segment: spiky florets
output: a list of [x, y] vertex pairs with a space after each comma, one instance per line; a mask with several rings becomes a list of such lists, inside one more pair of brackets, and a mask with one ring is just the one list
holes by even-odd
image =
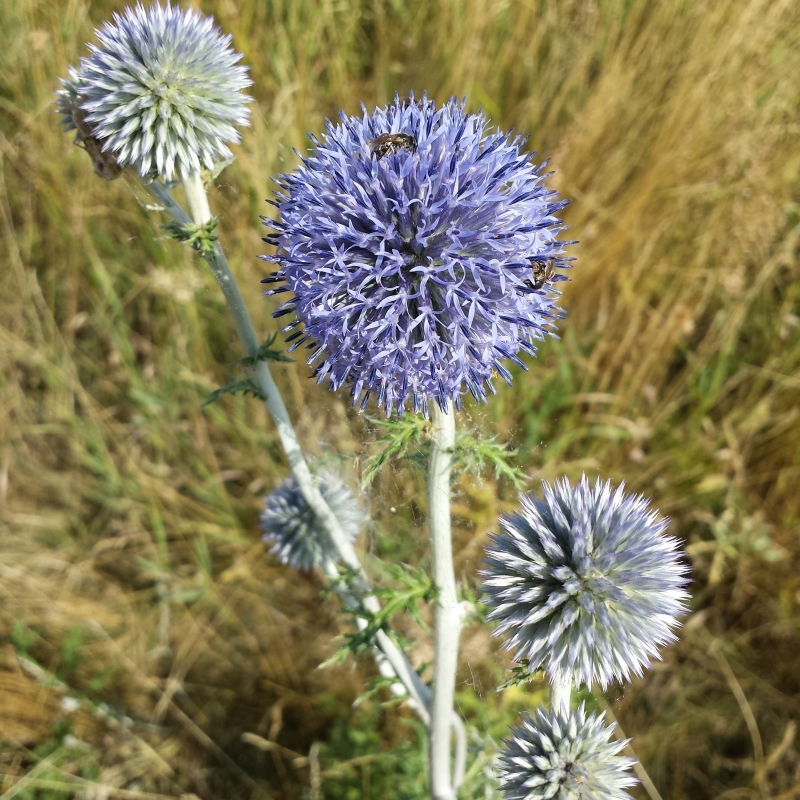
[[611, 483], [597, 481], [593, 489], [585, 477], [573, 488], [566, 479], [557, 480], [552, 488], [543, 481], [544, 500], [531, 495], [521, 497], [521, 511], [501, 519], [502, 534], [493, 536], [482, 573], [486, 604], [492, 609], [488, 618], [499, 622], [495, 634], [509, 634], [504, 646], [514, 650], [515, 660], [527, 660], [531, 671], [543, 668], [555, 680], [607, 684], [614, 679], [628, 680], [632, 672], [639, 676], [651, 657], [658, 657], [657, 646], [676, 640], [672, 628], [678, 624], [676, 618], [686, 612], [686, 567], [678, 560], [679, 540], [664, 534], [669, 521], [648, 510], [649, 501], [642, 496], [624, 495], [624, 483], [612, 494]]
[[184, 11], [169, 4], [129, 8], [96, 31], [99, 45], [90, 45], [91, 57], [82, 59], [80, 68], [64, 80], [58, 108], [61, 114], [76, 97], [92, 135], [122, 167], [133, 166], [143, 177], [156, 173], [166, 179], [200, 170], [202, 165], [211, 169], [215, 162], [232, 156], [227, 143], [240, 141], [235, 126], [249, 123], [248, 97], [241, 91], [251, 84], [246, 67], [236, 66], [241, 57], [229, 46], [231, 37], [223, 35], [211, 20], [192, 10]]
[[60, 123], [66, 132], [77, 129], [75, 113], [79, 106], [79, 93], [81, 82], [79, 74], [73, 66], [69, 66], [67, 78], [59, 78], [62, 88], [56, 92], [57, 97], [56, 104], [56, 112], [61, 116]]
[[[271, 545], [270, 551], [282, 564], [304, 571], [320, 566], [328, 559], [336, 559], [337, 555], [327, 535], [303, 496], [295, 477], [283, 482], [265, 498], [260, 520], [264, 541]], [[319, 481], [319, 489], [324, 499], [336, 517], [345, 535], [351, 542], [355, 540], [365, 520], [365, 515], [349, 488], [332, 474], [325, 474]]]
[[630, 795], [623, 789], [638, 782], [628, 771], [636, 759], [618, 755], [627, 741], [609, 741], [614, 726], [606, 727], [602, 716], [587, 715], [582, 703], [579, 708], [566, 714], [550, 712], [541, 707], [532, 715], [523, 714], [522, 725], [514, 728], [499, 755], [502, 791], [507, 800], [630, 800]]
[[509, 360], [523, 366], [518, 353], [535, 354], [534, 343], [553, 331], [558, 314], [552, 283], [567, 278], [552, 271], [569, 265], [556, 236], [561, 227], [555, 213], [566, 204], [542, 184], [546, 176], [521, 149], [524, 139], [492, 131], [484, 114], [467, 114], [463, 105], [452, 100], [440, 108], [426, 98], [411, 98], [357, 117], [342, 115], [340, 124], [326, 123], [325, 133], [296, 172], [279, 178], [279, 221], [264, 220], [277, 231], [265, 240], [277, 246], [277, 271], [265, 281], [285, 284], [266, 293], [292, 292], [294, 296], [275, 313], [297, 315], [284, 330], [304, 326], [289, 337], [293, 349], [309, 339], [318, 383], [327, 378], [333, 391], [349, 382], [353, 404], [374, 394], [386, 412], [401, 411], [410, 397], [414, 410], [426, 412], [431, 398], [444, 408], [449, 398], [458, 406], [465, 391], [485, 401], [495, 372], [509, 382], [511, 375], [501, 361]]

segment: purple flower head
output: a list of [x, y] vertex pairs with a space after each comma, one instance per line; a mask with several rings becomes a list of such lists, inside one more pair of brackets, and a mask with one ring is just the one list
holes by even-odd
[[673, 632], [678, 617], [686, 612], [686, 567], [679, 559], [679, 540], [664, 534], [669, 522], [650, 510], [645, 497], [624, 494], [624, 483], [613, 493], [609, 482], [601, 483], [599, 478], [592, 489], [585, 475], [574, 488], [566, 479], [557, 480], [553, 487], [543, 482], [544, 500], [531, 495], [521, 497], [521, 511], [501, 519], [502, 534], [493, 536], [482, 572], [485, 603], [492, 609], [488, 618], [499, 622], [495, 634], [509, 634], [504, 646], [514, 650], [515, 660], [527, 659], [530, 670], [544, 669], [554, 680], [572, 679], [576, 684], [599, 682], [604, 688], [613, 680], [627, 680], [650, 664], [649, 657], [659, 657], [657, 647], [677, 639]]
[[522, 725], [514, 728], [499, 755], [502, 792], [507, 800], [632, 800], [624, 789], [638, 782], [628, 771], [636, 760], [619, 754], [627, 741], [609, 741], [614, 727], [604, 725], [603, 716], [587, 715], [582, 703], [576, 711], [552, 713], [540, 706], [533, 715], [523, 714]]
[[371, 393], [388, 414], [402, 411], [409, 397], [414, 411], [428, 413], [428, 400], [435, 399], [443, 409], [451, 398], [458, 408], [465, 391], [485, 402], [495, 372], [509, 383], [512, 376], [501, 362], [507, 360], [524, 367], [519, 354], [536, 354], [534, 343], [553, 331], [559, 315], [553, 283], [566, 278], [552, 270], [569, 266], [557, 234], [563, 227], [555, 215], [565, 204], [543, 185], [545, 164], [536, 165], [520, 150], [525, 140], [491, 129], [484, 114], [467, 114], [463, 105], [452, 100], [439, 109], [425, 97], [396, 102], [359, 117], [342, 115], [339, 124], [327, 122], [324, 134], [296, 172], [278, 178], [280, 220], [264, 220], [276, 231], [264, 240], [277, 246], [277, 255], [264, 258], [279, 267], [265, 282], [283, 284], [266, 294], [294, 293], [274, 314], [295, 314], [285, 331], [302, 326], [288, 337], [292, 350], [308, 341], [318, 383], [327, 378], [333, 391], [348, 383], [353, 401], [364, 408]]

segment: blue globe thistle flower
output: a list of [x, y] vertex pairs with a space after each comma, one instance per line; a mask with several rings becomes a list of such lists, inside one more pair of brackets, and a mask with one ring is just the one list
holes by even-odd
[[[269, 552], [283, 564], [305, 572], [320, 566], [328, 559], [336, 559], [337, 555], [326, 533], [319, 524], [315, 515], [305, 500], [294, 477], [283, 482], [265, 498], [260, 520], [264, 541], [271, 545]], [[355, 540], [365, 520], [365, 515], [349, 488], [335, 475], [326, 472], [319, 480], [319, 490], [330, 508], [337, 518], [345, 535], [351, 543]]]
[[544, 500], [531, 495], [521, 497], [521, 511], [501, 519], [502, 534], [493, 536], [482, 572], [485, 602], [491, 609], [489, 619], [499, 621], [495, 634], [509, 634], [504, 646], [514, 650], [514, 660], [527, 660], [530, 671], [544, 669], [554, 681], [572, 680], [577, 684], [599, 682], [604, 688], [613, 680], [627, 680], [650, 664], [650, 657], [659, 657], [657, 647], [677, 639], [672, 630], [678, 623], [676, 618], [686, 612], [687, 567], [678, 560], [680, 541], [664, 534], [669, 520], [658, 518], [642, 495], [625, 495], [623, 484], [613, 493], [610, 482], [597, 481], [592, 489], [585, 475], [574, 488], [566, 479], [557, 480], [552, 488], [543, 481]]
[[82, 59], [77, 74], [62, 82], [66, 93], [76, 90], [93, 137], [124, 167], [132, 166], [144, 177], [156, 173], [170, 181], [177, 172], [184, 176], [232, 156], [227, 144], [241, 139], [235, 126], [249, 124], [249, 98], [241, 91], [251, 84], [246, 67], [236, 66], [241, 57], [229, 46], [231, 39], [195, 10], [184, 11], [168, 3], [164, 6], [156, 4], [146, 9], [140, 4], [114, 16], [114, 21], [96, 32], [99, 45], [90, 45], [91, 57]]
[[586, 715], [584, 705], [579, 708], [570, 712], [549, 712], [540, 706], [533, 715], [523, 714], [522, 725], [514, 728], [499, 755], [501, 787], [506, 800], [626, 800], [631, 797], [624, 789], [638, 782], [628, 771], [636, 760], [619, 754], [628, 741], [609, 741], [615, 726], [605, 726], [602, 715]]
[[506, 360], [524, 367], [519, 353], [536, 354], [535, 343], [554, 331], [554, 321], [560, 316], [553, 284], [566, 278], [553, 270], [569, 266], [557, 234], [563, 227], [555, 215], [566, 203], [543, 185], [545, 164], [535, 165], [521, 149], [525, 139], [491, 129], [484, 114], [467, 114], [463, 105], [452, 100], [440, 108], [425, 97], [395, 102], [359, 117], [342, 115], [338, 125], [328, 121], [320, 141], [311, 135], [314, 150], [295, 172], [278, 178], [280, 220], [263, 220], [276, 231], [264, 240], [277, 246], [277, 255], [265, 258], [279, 267], [265, 282], [281, 284], [266, 294], [294, 293], [275, 313], [296, 315], [284, 331], [303, 326], [288, 337], [291, 351], [308, 341], [318, 383], [327, 378], [332, 391], [349, 382], [352, 401], [364, 408], [371, 393], [388, 414], [402, 411], [410, 398], [414, 411], [428, 414], [428, 399], [435, 399], [443, 409], [450, 398], [458, 408], [465, 392], [485, 402], [495, 372], [510, 383]]

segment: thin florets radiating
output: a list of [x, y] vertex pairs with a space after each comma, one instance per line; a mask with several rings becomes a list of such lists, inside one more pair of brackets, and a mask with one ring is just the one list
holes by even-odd
[[485, 601], [491, 610], [488, 618], [499, 622], [495, 633], [508, 635], [504, 646], [514, 651], [515, 660], [527, 660], [530, 670], [544, 669], [554, 680], [607, 684], [613, 680], [627, 680], [659, 656], [657, 647], [677, 639], [673, 631], [678, 617], [686, 612], [686, 566], [679, 560], [680, 542], [664, 534], [669, 522], [649, 510], [649, 501], [641, 495], [626, 495], [622, 484], [613, 492], [610, 482], [590, 484], [585, 476], [574, 488], [566, 479], [557, 480], [553, 487], [543, 482], [544, 500], [531, 495], [521, 497], [521, 511], [501, 518], [502, 533], [493, 536], [482, 572]]
[[[336, 560], [337, 554], [327, 534], [320, 525], [314, 513], [306, 501], [295, 478], [290, 478], [283, 482], [265, 498], [260, 520], [264, 541], [270, 545], [270, 551], [282, 564], [305, 571], [321, 566], [327, 559]], [[338, 521], [346, 538], [351, 542], [355, 540], [365, 520], [365, 514], [350, 489], [336, 475], [326, 474], [319, 479], [319, 490]]]
[[630, 795], [624, 789], [638, 782], [629, 772], [636, 760], [619, 754], [628, 741], [610, 741], [614, 726], [605, 726], [602, 715], [587, 715], [582, 705], [572, 712], [550, 712], [540, 706], [533, 715], [523, 714], [522, 724], [512, 729], [499, 754], [501, 789], [506, 800], [630, 800]]
[[246, 67], [236, 66], [241, 57], [230, 46], [231, 37], [222, 34], [210, 19], [193, 10], [184, 11], [168, 4], [128, 8], [96, 32], [98, 45], [90, 45], [91, 57], [82, 59], [77, 75], [80, 104], [92, 133], [122, 166], [132, 166], [143, 176], [158, 175], [166, 179], [212, 167], [215, 162], [232, 157], [227, 143], [238, 143], [240, 136], [235, 126], [249, 124], [248, 97], [241, 91], [251, 84]]
[[328, 121], [321, 139], [311, 138], [315, 148], [295, 172], [279, 178], [279, 221], [264, 219], [276, 232], [265, 239], [277, 247], [277, 255], [264, 258], [279, 267], [265, 282], [282, 284], [266, 294], [294, 293], [274, 315], [294, 314], [286, 329], [292, 350], [307, 342], [318, 383], [326, 379], [333, 391], [348, 383], [353, 401], [365, 406], [371, 393], [388, 413], [402, 411], [409, 398], [415, 411], [427, 412], [431, 398], [444, 407], [450, 398], [458, 407], [465, 392], [485, 401], [495, 372], [510, 383], [506, 361], [524, 367], [520, 354], [535, 355], [535, 343], [553, 333], [560, 314], [554, 283], [567, 278], [553, 270], [570, 265], [557, 234], [563, 227], [555, 214], [566, 204], [544, 185], [546, 164], [535, 165], [522, 148], [525, 140], [491, 129], [484, 114], [467, 114], [463, 104], [452, 101], [439, 108], [426, 98], [411, 98], [357, 117], [342, 115], [338, 125]]

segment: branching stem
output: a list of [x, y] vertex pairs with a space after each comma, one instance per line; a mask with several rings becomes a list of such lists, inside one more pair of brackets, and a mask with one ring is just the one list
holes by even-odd
[[[325, 501], [314, 482], [284, 403], [267, 364], [259, 359], [251, 369], [251, 375], [265, 396], [265, 404], [274, 422], [291, 470], [306, 501], [314, 512], [345, 565], [360, 576], [358, 590], [365, 608], [372, 613], [380, 612], [380, 603], [374, 595], [357, 554], [342, 530], [338, 520]], [[259, 351], [259, 341], [237, 283], [219, 242], [215, 240], [212, 252], [203, 255], [222, 290], [247, 357], [254, 358]], [[395, 642], [383, 630], [376, 634], [376, 644], [383, 656], [378, 661], [379, 671], [389, 677], [389, 669], [401, 682], [426, 726], [431, 729], [431, 693]], [[157, 180], [147, 184], [147, 188], [178, 224], [184, 226], [189, 224], [206, 225], [212, 216], [200, 173], [193, 173], [184, 178], [183, 185], [191, 215], [187, 215], [166, 186]], [[452, 725], [456, 741], [456, 755], [453, 778], [456, 788], [463, 780], [466, 758], [466, 736], [463, 722], [453, 709], [451, 692], [446, 725]], [[448, 534], [449, 538], [449, 503], [448, 499]]]

